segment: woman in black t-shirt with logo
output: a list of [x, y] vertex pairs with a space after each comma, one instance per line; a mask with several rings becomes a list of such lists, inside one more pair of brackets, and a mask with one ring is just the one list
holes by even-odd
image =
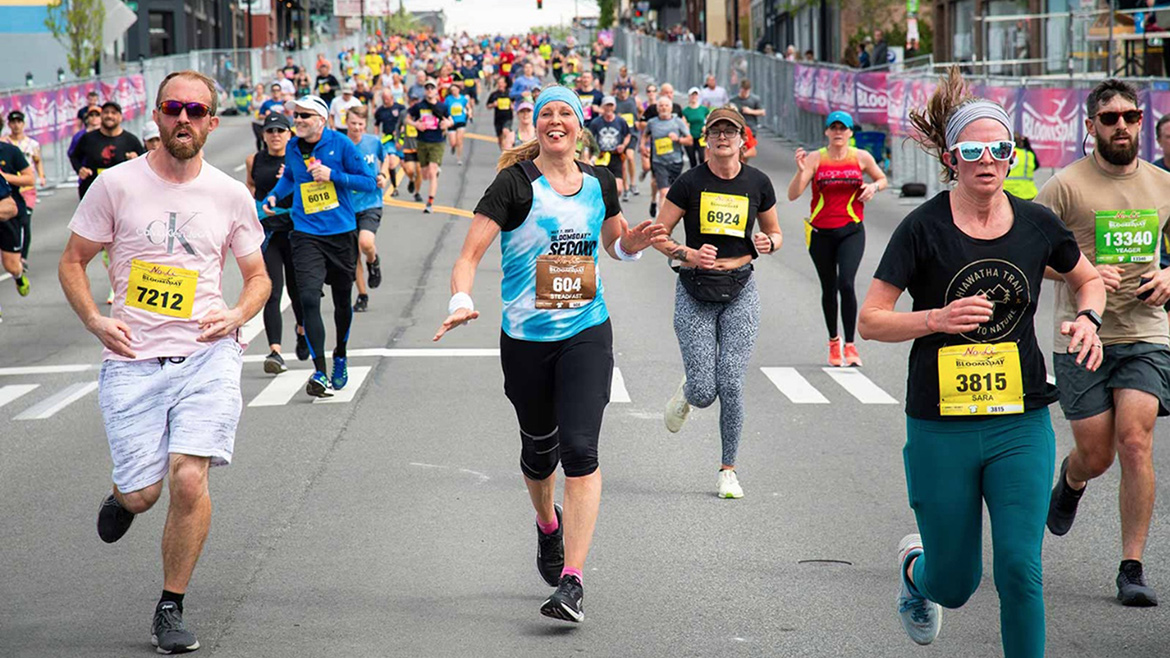
[[[1045, 642], [1041, 550], [1054, 467], [1054, 435], [1047, 407], [1056, 399], [1036, 340], [1033, 318], [1046, 268], [1058, 272], [1075, 292], [1082, 315], [1061, 327], [1085, 368], [1096, 369], [1101, 362], [1101, 340], [1095, 335], [1106, 293], [1096, 269], [1081, 253], [1071, 232], [1045, 207], [1004, 194], [1003, 188], [1014, 150], [1010, 118], [998, 104], [970, 96], [957, 69], [952, 69], [923, 111], [910, 114], [926, 148], [940, 158], [943, 181], [957, 183], [910, 213], [892, 235], [860, 312], [859, 330], [864, 339], [888, 342], [915, 341], [910, 353], [907, 393], [907, 439], [903, 452], [909, 497], [920, 532], [903, 537], [898, 553], [901, 589], [897, 607], [907, 634], [918, 644], [930, 644], [939, 633], [942, 606], [960, 608], [980, 583], [982, 563], [982, 507], [985, 502], [990, 514], [994, 548], [995, 582], [1001, 604], [1001, 634], [1005, 658], [1043, 657]], [[913, 312], [895, 311], [895, 304], [905, 290], [913, 297]]]
[[681, 264], [676, 290], [674, 323], [685, 370], [684, 380], [666, 406], [665, 420], [668, 431], [679, 432], [692, 405], [705, 408], [719, 398], [722, 453], [717, 490], [719, 498], [739, 498], [744, 495], [734, 469], [743, 423], [743, 386], [758, 331], [760, 307], [751, 261], [760, 254], [772, 254], [782, 243], [772, 183], [764, 173], [739, 161], [744, 145], [744, 118], [732, 108], [711, 111], [704, 126], [708, 161], [683, 173], [670, 189], [657, 219], [671, 232], [681, 219], [686, 236], [684, 245], [670, 240], [654, 246]]

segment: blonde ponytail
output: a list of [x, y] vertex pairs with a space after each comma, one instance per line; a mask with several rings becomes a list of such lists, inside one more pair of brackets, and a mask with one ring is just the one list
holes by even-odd
[[535, 139], [516, 147], [503, 151], [500, 156], [497, 165], [497, 172], [502, 171], [522, 161], [533, 160], [540, 154], [540, 149], [539, 140]]

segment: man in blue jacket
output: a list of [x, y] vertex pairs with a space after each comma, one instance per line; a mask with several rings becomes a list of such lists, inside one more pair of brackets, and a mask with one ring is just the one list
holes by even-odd
[[[304, 325], [315, 369], [306, 386], [306, 392], [313, 397], [328, 397], [348, 383], [346, 345], [353, 316], [352, 290], [358, 256], [357, 224], [351, 192], [373, 192], [377, 186], [376, 179], [365, 166], [360, 151], [344, 134], [326, 128], [329, 111], [322, 98], [310, 95], [295, 101], [294, 128], [296, 135], [286, 147], [284, 174], [265, 201], [265, 209], [275, 206], [277, 199], [293, 194], [291, 245], [293, 262], [303, 308]], [[331, 287], [337, 336], [331, 380], [327, 378], [324, 353], [325, 329], [321, 314], [321, 298], [324, 283]]]

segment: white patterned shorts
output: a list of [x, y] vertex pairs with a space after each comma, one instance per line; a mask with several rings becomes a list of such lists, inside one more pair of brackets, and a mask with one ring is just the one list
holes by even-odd
[[242, 403], [240, 381], [242, 366], [242, 349], [234, 339], [226, 338], [181, 360], [151, 358], [134, 361], [104, 361], [99, 376], [99, 402], [114, 466], [112, 480], [122, 493], [134, 492], [161, 481], [168, 471], [170, 454], [211, 457], [211, 465], [230, 464]]

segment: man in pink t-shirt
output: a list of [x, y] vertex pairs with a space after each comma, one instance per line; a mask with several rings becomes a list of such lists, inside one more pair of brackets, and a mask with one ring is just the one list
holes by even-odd
[[[243, 349], [237, 330], [261, 309], [271, 290], [260, 249], [264, 236], [250, 196], [244, 185], [203, 161], [201, 150], [209, 134], [217, 128], [215, 82], [195, 71], [169, 74], [159, 87], [154, 115], [164, 147], [110, 169], [93, 183], [69, 225], [72, 232], [58, 268], [62, 286], [73, 309], [105, 348], [99, 382], [99, 402], [114, 465], [113, 492], [100, 505], [97, 525], [100, 538], [110, 544], [123, 537], [136, 515], [149, 510], [161, 495], [163, 477], [170, 476], [170, 505], [163, 537], [163, 591], [152, 622], [152, 643], [163, 653], [194, 651], [200, 644], [182, 622], [183, 598], [210, 526], [209, 466], [230, 463], [242, 403], [240, 384]], [[110, 255], [109, 275], [115, 296], [110, 317], [101, 316], [92, 296], [85, 267], [104, 247]], [[222, 297], [221, 278], [229, 249], [234, 256], [245, 280], [237, 305], [229, 308]]]

